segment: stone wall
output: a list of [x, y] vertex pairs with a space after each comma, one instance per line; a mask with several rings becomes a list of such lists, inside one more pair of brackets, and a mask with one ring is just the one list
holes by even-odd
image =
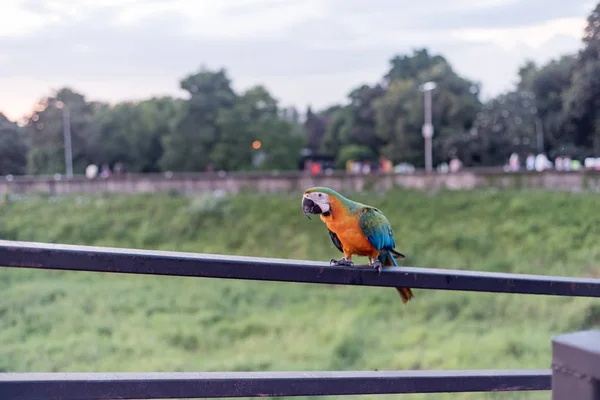
[[600, 171], [559, 172], [555, 171], [507, 173], [496, 170], [466, 170], [450, 174], [428, 174], [421, 172], [406, 175], [395, 174], [351, 175], [343, 173], [335, 173], [328, 175], [312, 176], [297, 172], [274, 173], [243, 173], [221, 174], [192, 173], [174, 174], [130, 174], [125, 176], [90, 180], [79, 176], [69, 180], [50, 177], [15, 177], [11, 179], [0, 178], [0, 194], [10, 193], [16, 194], [38, 193], [57, 194], [112, 192], [129, 193], [170, 191], [197, 192], [221, 190], [227, 192], [233, 192], [251, 190], [263, 192], [300, 192], [312, 186], [326, 186], [342, 192], [360, 191], [365, 189], [388, 190], [398, 186], [406, 188], [425, 190], [467, 190], [486, 187], [521, 189], [541, 189], [565, 191], [589, 191], [600, 192]]

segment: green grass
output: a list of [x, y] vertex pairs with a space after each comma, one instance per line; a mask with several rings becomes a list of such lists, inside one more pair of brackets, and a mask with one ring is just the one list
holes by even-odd
[[[549, 368], [551, 357], [550, 339], [554, 334], [600, 326], [600, 302], [594, 299], [420, 290], [414, 290], [416, 298], [405, 306], [394, 289], [345, 286], [122, 275], [76, 272], [0, 269], [0, 371], [184, 371], [441, 369]], [[327, 260], [339, 256], [319, 219], [308, 221], [301, 212], [299, 194], [242, 194], [233, 197], [215, 198], [161, 194], [152, 195], [5, 199], [0, 208], [0, 238], [5, 239], [305, 259]], [[598, 195], [540, 192], [465, 191], [436, 193], [397, 190], [383, 194], [364, 194], [349, 196], [381, 208], [393, 224], [398, 249], [408, 256], [405, 265], [476, 270], [595, 277], [600, 277], [600, 199]], [[549, 392], [411, 396], [406, 399], [548, 399]], [[386, 399], [396, 396], [359, 396], [363, 398]]]

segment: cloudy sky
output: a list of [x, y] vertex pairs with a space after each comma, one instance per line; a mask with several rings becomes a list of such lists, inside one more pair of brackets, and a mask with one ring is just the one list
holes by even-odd
[[89, 99], [113, 102], [164, 94], [183, 95], [178, 86], [179, 79], [205, 65], [210, 68], [226, 67], [237, 91], [261, 82], [285, 105], [292, 104], [302, 108], [309, 104], [319, 108], [342, 100], [355, 85], [376, 82], [388, 69], [388, 61], [394, 54], [409, 52], [416, 47], [426, 47], [447, 57], [458, 72], [483, 84], [484, 98], [508, 89], [514, 84], [517, 67], [527, 58], [543, 62], [560, 54], [578, 50], [586, 18], [598, 0], [221, 0], [213, 2], [206, 0], [3, 0], [0, 12], [0, 111], [15, 119], [30, 111], [36, 100], [65, 85], [84, 93]]

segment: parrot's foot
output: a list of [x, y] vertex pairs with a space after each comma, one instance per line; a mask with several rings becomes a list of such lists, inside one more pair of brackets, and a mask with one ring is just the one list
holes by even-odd
[[330, 261], [330, 265], [345, 266], [353, 266], [354, 264], [352, 261], [345, 258], [338, 260], [332, 258]]
[[377, 259], [372, 259], [371, 261], [370, 259], [369, 266], [371, 266], [373, 268], [377, 269], [379, 275], [381, 273], [382, 267], [382, 263]]

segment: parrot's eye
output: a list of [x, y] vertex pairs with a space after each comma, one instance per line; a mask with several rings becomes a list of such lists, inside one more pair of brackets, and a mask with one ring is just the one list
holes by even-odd
[[320, 194], [319, 192], [318, 197], [321, 198], [322, 196], [321, 192]]

